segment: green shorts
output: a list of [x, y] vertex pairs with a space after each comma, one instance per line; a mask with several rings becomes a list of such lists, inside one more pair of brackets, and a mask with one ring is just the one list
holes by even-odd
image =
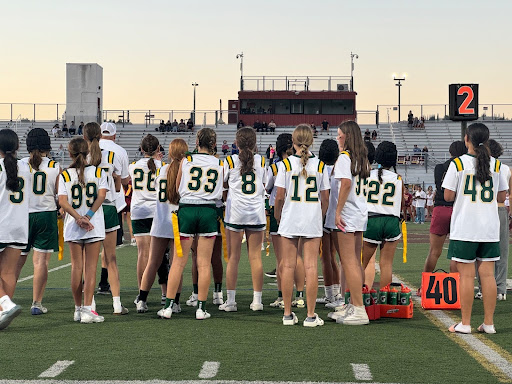
[[224, 207], [216, 207], [217, 217], [217, 235], [220, 236], [221, 236], [221, 226], [224, 221]]
[[4, 251], [7, 248], [11, 248], [23, 250], [26, 248], [26, 244], [16, 243], [0, 243], [0, 252]]
[[277, 235], [279, 226], [274, 216], [274, 207], [270, 207], [270, 211], [269, 209], [270, 215], [270, 227], [269, 231], [271, 235]]
[[209, 205], [180, 204], [178, 211], [178, 219], [180, 236], [187, 237], [192, 237], [196, 235], [203, 236], [212, 237], [217, 235], [219, 227], [218, 228], [217, 209], [215, 205]]
[[115, 231], [120, 228], [119, 222], [119, 218], [116, 207], [114, 206], [106, 205], [102, 205], [103, 209], [105, 226], [105, 232], [110, 232]]
[[243, 232], [244, 230], [259, 231], [264, 231], [266, 228], [266, 224], [254, 225], [241, 225], [235, 224], [225, 223], [226, 228], [232, 231], [237, 232]]
[[499, 242], [475, 242], [456, 240], [450, 240], [447, 258], [457, 262], [468, 263], [473, 263], [477, 260], [482, 261], [498, 261], [500, 258], [500, 251]]
[[144, 219], [132, 220], [132, 225], [133, 235], [136, 236], [149, 236], [150, 234], [153, 221], [153, 218], [148, 218]]
[[390, 242], [398, 240], [401, 236], [400, 227], [400, 222], [398, 217], [385, 215], [381, 215], [379, 216], [369, 216], [367, 224], [367, 228], [363, 235], [363, 240], [369, 243], [377, 244], [381, 244], [383, 242]]
[[29, 253], [32, 248], [40, 252], [51, 253], [59, 250], [58, 239], [57, 211], [51, 211], [49, 212], [35, 212], [29, 214], [29, 237], [27, 246], [23, 249], [22, 254], [25, 255]]

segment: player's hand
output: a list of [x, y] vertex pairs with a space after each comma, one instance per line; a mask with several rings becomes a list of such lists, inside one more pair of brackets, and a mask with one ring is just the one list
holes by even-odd
[[342, 214], [336, 216], [336, 218], [335, 223], [336, 227], [344, 232], [344, 228], [346, 227], [346, 224], [344, 220], [342, 219], [341, 215]]
[[81, 227], [80, 228], [87, 230], [85, 231], [90, 231], [94, 229], [94, 227], [92, 223], [90, 222], [88, 217], [84, 216], [82, 216], [77, 220], [77, 224]]

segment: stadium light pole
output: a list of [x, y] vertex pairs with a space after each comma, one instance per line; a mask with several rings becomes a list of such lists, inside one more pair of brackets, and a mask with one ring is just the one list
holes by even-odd
[[395, 73], [393, 76], [393, 80], [398, 82], [395, 84], [398, 88], [398, 122], [400, 122], [401, 101], [401, 97], [400, 99], [401, 93], [400, 94], [401, 89], [401, 85], [402, 86], [401, 82], [406, 80], [406, 75], [404, 74], [403, 73], [402, 77], [397, 77], [397, 75]]
[[193, 92], [193, 123], [195, 127], [196, 107], [196, 88], [199, 84], [194, 82], [192, 85], [194, 87]]
[[358, 54], [352, 53], [352, 51], [350, 55], [351, 57], [351, 89], [352, 93], [354, 90], [354, 79], [353, 75], [354, 69], [354, 59], [358, 59], [359, 58]]
[[240, 81], [240, 90], [243, 91], [243, 58], [244, 56], [242, 51], [241, 53], [236, 55], [236, 59], [240, 59], [240, 70], [241, 74]]

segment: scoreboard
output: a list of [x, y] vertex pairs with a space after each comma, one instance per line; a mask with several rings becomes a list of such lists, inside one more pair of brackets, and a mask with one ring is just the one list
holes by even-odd
[[455, 121], [469, 121], [478, 119], [478, 84], [449, 84], [449, 119]]

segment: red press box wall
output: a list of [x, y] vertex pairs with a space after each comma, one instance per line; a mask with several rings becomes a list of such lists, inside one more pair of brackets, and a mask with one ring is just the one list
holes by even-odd
[[[246, 125], [252, 125], [256, 120], [268, 122], [273, 119], [277, 126], [291, 126], [303, 123], [313, 123], [318, 126], [325, 118], [333, 126], [338, 125], [342, 122], [348, 120], [355, 120], [357, 115], [356, 102], [356, 92], [350, 92], [320, 91], [321, 92], [309, 91], [298, 92], [292, 91], [240, 91], [238, 94], [239, 99], [236, 104], [239, 119], [243, 120]], [[354, 114], [350, 115], [335, 115], [331, 114], [327, 115], [316, 114], [312, 115], [298, 114], [240, 114], [241, 101], [246, 99], [273, 100], [283, 100], [281, 99], [295, 100], [354, 100]], [[230, 111], [235, 104], [234, 101], [229, 100], [229, 105]]]

